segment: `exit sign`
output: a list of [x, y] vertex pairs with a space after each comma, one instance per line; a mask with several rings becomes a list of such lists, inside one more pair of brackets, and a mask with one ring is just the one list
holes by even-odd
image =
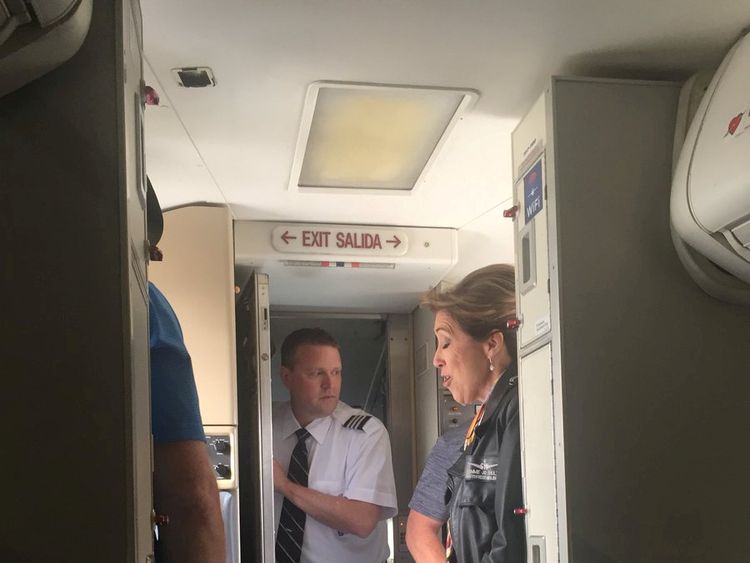
[[275, 226], [272, 233], [272, 245], [276, 251], [286, 253], [323, 254], [367, 256], [404, 256], [408, 249], [408, 236], [404, 231], [384, 228], [334, 225], [299, 225], [291, 224]]

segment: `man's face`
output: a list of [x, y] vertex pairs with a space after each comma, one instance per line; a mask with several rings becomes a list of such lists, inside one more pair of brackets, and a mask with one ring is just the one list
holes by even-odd
[[338, 350], [333, 346], [303, 344], [297, 348], [292, 368], [281, 366], [281, 377], [290, 394], [292, 409], [299, 422], [303, 427], [309, 424], [312, 420], [330, 415], [336, 407], [339, 398], [341, 385], [341, 358]]

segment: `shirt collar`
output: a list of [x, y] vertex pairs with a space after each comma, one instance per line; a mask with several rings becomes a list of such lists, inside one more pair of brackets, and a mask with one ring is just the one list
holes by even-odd
[[482, 422], [477, 427], [477, 434], [481, 435], [485, 429], [483, 424], [494, 411], [507, 392], [517, 384], [517, 370], [515, 362], [512, 362], [494, 385], [485, 403], [485, 411]]
[[[291, 408], [291, 403], [288, 401], [283, 404], [282, 408], [286, 411], [281, 419], [280, 428], [280, 434], [285, 439], [291, 437], [301, 426], [297, 420]], [[313, 438], [321, 445], [333, 421], [333, 416], [328, 416], [316, 419], [309, 423], [306, 428]]]
[[507, 367], [499, 376], [498, 378], [487, 393], [485, 397], [482, 399], [481, 404], [485, 404], [489, 399], [492, 394], [492, 393], [502, 378], [508, 370], [507, 371]]

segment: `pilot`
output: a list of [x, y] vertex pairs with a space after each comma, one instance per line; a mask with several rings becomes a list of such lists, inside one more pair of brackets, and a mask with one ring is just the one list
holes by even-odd
[[381, 563], [389, 557], [386, 520], [397, 514], [397, 504], [388, 432], [379, 420], [359, 409], [352, 408], [339, 400], [342, 376], [341, 359], [338, 344], [330, 334], [320, 328], [304, 328], [291, 333], [282, 343], [280, 378], [289, 391], [290, 401], [274, 405], [273, 417], [276, 550], [276, 563]]
[[[216, 479], [208, 457], [191, 360], [184, 344], [182, 332], [174, 311], [162, 293], [149, 281], [149, 334], [154, 462], [153, 475], [154, 507], [160, 523], [156, 545], [157, 563], [225, 563], [225, 540]], [[163, 220], [156, 195], [149, 180], [147, 193], [148, 233], [152, 260], [161, 260], [161, 254], [156, 245], [162, 234]]]

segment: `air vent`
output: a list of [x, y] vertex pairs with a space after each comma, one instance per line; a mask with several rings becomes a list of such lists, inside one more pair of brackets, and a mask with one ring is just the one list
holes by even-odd
[[216, 85], [215, 79], [212, 70], [208, 67], [184, 67], [171, 70], [179, 86], [187, 88], [202, 88]]

